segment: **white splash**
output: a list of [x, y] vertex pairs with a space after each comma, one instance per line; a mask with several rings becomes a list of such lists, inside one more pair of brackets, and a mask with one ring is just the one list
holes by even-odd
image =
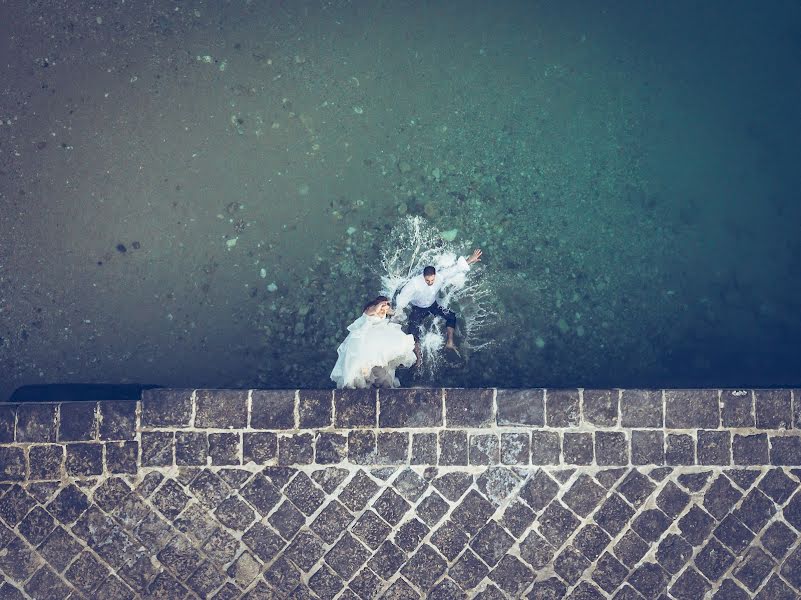
[[[438, 231], [420, 216], [405, 218], [392, 229], [383, 246], [381, 253], [381, 293], [393, 299], [407, 281], [422, 272], [425, 266], [432, 265], [439, 271], [456, 263], [460, 254], [467, 256], [474, 249], [463, 243], [459, 249], [453, 243], [443, 240]], [[493, 322], [496, 314], [492, 312], [493, 296], [487, 273], [479, 262], [467, 273], [454, 278], [444, 289], [438, 301], [441, 306], [455, 310], [459, 316], [457, 324], [456, 337], [457, 346], [465, 361], [473, 353], [491, 344], [493, 340], [486, 338], [487, 326]], [[423, 365], [417, 374], [432, 376], [442, 364], [445, 340], [444, 321], [440, 319], [427, 319], [424, 323], [420, 341]]]

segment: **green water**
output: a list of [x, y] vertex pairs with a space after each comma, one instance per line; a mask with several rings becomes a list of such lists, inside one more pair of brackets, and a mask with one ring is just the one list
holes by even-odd
[[466, 255], [476, 246], [484, 250], [482, 269], [471, 274], [492, 283], [496, 321], [481, 334], [493, 344], [429, 378], [401, 377], [405, 385], [494, 386], [741, 386], [798, 385], [801, 379], [798, 343], [801, 326], [801, 182], [798, 172], [801, 125], [801, 9], [793, 2], [631, 2], [608, 4], [589, 2], [305, 2], [155, 3], [99, 9], [79, 2], [53, 6], [0, 4], [4, 44], [0, 177], [0, 370], [5, 392], [25, 383], [114, 381], [214, 387], [325, 387], [346, 327], [380, 288], [380, 253], [403, 217], [421, 216], [438, 231], [457, 230], [454, 245]]

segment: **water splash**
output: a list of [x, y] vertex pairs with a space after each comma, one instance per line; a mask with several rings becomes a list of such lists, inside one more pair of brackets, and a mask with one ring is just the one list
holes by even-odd
[[[464, 256], [472, 251], [468, 240], [459, 245], [443, 240], [438, 231], [419, 215], [403, 219], [393, 228], [383, 245], [381, 252], [381, 293], [393, 299], [403, 286], [413, 277], [420, 274], [425, 266], [432, 265], [439, 271], [456, 263], [462, 250]], [[469, 360], [470, 355], [490, 345], [494, 341], [487, 336], [488, 326], [494, 322], [496, 316], [492, 309], [494, 297], [488, 273], [479, 262], [469, 272], [455, 277], [442, 291], [438, 300], [441, 306], [455, 310], [459, 316], [456, 332], [457, 345], [464, 359]], [[417, 371], [418, 376], [433, 376], [443, 363], [443, 349], [445, 342], [445, 328], [443, 319], [427, 319], [424, 323], [420, 338], [423, 367]]]

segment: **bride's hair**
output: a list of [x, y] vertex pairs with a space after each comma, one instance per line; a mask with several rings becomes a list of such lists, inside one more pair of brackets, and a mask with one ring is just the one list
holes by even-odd
[[363, 312], [367, 311], [370, 308], [382, 302], [388, 302], [389, 298], [385, 296], [381, 295], [372, 300], [365, 305], [363, 309]]

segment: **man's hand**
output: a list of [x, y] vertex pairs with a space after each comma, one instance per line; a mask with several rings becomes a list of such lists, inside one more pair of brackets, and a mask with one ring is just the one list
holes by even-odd
[[482, 253], [481, 249], [475, 249], [471, 255], [471, 256], [466, 259], [467, 264], [473, 264], [480, 261], [481, 259]]

